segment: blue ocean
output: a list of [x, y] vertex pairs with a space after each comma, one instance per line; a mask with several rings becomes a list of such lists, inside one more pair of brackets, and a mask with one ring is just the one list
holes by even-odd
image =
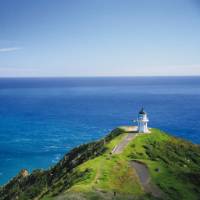
[[114, 78], [108, 77], [106, 78], [4, 78], [0, 79], [0, 184], [5, 184], [8, 180], [19, 172], [21, 168], [26, 168], [31, 171], [37, 168], [42, 168], [46, 169], [55, 164], [64, 154], [77, 145], [98, 139], [104, 136], [115, 127], [123, 125], [131, 125], [142, 105], [147, 112], [150, 120], [149, 126], [153, 127], [157, 127], [172, 134], [189, 140], [195, 143], [200, 143], [200, 77], [118, 77]]

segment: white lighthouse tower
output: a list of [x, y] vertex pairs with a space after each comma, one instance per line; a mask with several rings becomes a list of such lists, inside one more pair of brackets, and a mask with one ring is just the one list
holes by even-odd
[[140, 133], [147, 133], [149, 132], [147, 124], [149, 120], [148, 119], [147, 114], [144, 110], [144, 108], [142, 108], [139, 113], [138, 116], [137, 123], [138, 121], [138, 130], [136, 130]]

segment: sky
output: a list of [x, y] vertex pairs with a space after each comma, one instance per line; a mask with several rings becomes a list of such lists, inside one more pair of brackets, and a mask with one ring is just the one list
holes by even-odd
[[0, 77], [20, 77], [85, 76], [170, 76], [200, 75], [200, 0], [0, 0]]

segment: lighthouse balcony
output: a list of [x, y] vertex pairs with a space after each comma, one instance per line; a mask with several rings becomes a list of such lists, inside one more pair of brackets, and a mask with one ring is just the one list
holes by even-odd
[[148, 122], [150, 120], [146, 117], [144, 118], [139, 118], [138, 121]]

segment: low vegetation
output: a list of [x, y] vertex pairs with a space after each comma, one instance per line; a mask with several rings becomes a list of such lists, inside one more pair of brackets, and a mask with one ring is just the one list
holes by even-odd
[[138, 160], [146, 164], [150, 171], [153, 180], [162, 190], [166, 194], [165, 198], [172, 199], [186, 199], [190, 200], [199, 199], [200, 193], [200, 146], [191, 143], [184, 140], [173, 137], [166, 134], [156, 129], [152, 129], [152, 134], [146, 135], [142, 135], [136, 138], [129, 146], [126, 150], [126, 155], [131, 159]]

